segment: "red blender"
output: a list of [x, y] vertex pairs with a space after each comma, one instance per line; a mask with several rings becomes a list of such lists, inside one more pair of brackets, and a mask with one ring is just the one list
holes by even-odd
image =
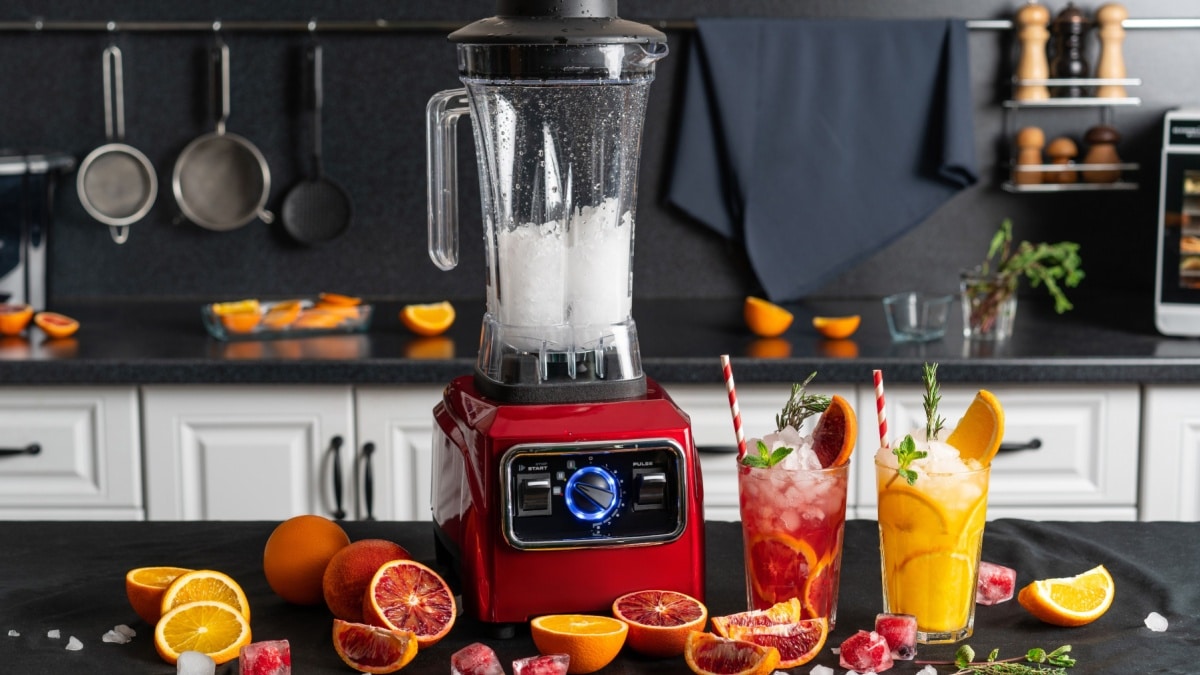
[[667, 54], [665, 36], [651, 27], [616, 18], [616, 0], [499, 0], [497, 16], [473, 23], [448, 36], [456, 44], [462, 88], [437, 93], [428, 104], [430, 256], [441, 269], [453, 269], [458, 258], [456, 123], [465, 114], [472, 120], [481, 187], [487, 275], [486, 308], [474, 374], [452, 380], [434, 411], [432, 508], [439, 559], [458, 572], [466, 611], [500, 631], [541, 614], [607, 611], [617, 596], [640, 589], [667, 589], [704, 597], [704, 554], [701, 475], [688, 418], [642, 370], [635, 324], [631, 316], [632, 262], [638, 160], [645, 107], [656, 61]]

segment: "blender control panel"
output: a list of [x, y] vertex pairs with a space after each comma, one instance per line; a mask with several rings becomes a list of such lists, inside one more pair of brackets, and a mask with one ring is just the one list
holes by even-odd
[[502, 505], [505, 510], [504, 532], [508, 542], [518, 549], [564, 548], [672, 541], [683, 533], [686, 515], [687, 475], [683, 449], [670, 438], [621, 443], [537, 444], [514, 446], [501, 457]]

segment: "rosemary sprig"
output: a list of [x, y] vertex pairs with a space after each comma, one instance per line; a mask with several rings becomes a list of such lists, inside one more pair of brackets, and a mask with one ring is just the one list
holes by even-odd
[[1066, 675], [1066, 669], [1076, 665], [1076, 659], [1070, 656], [1071, 646], [1066, 644], [1049, 653], [1040, 648], [1030, 649], [1024, 656], [1002, 659], [998, 659], [999, 649], [993, 649], [986, 661], [974, 661], [975, 651], [968, 645], [963, 645], [957, 650], [954, 662], [924, 661], [916, 661], [917, 665], [954, 665], [958, 670], [952, 675]]
[[940, 387], [936, 378], [938, 364], [924, 363], [923, 368], [923, 380], [926, 390], [923, 401], [926, 418], [926, 440], [937, 440], [939, 434], [943, 428], [945, 419], [937, 415], [937, 408], [940, 401]]
[[790, 396], [780, 412], [775, 418], [778, 432], [790, 426], [799, 431], [805, 419], [813, 415], [823, 413], [829, 406], [831, 398], [824, 395], [806, 394], [805, 387], [816, 377], [817, 373], [813, 372], [801, 383], [792, 385]]

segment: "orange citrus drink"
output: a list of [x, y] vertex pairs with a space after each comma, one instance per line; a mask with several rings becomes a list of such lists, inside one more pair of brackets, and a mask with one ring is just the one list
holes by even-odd
[[924, 643], [955, 642], [972, 635], [977, 576], [985, 522], [990, 466], [975, 459], [961, 459], [958, 450], [943, 441], [917, 442], [917, 447], [929, 456], [910, 462], [912, 483], [900, 474], [897, 456], [888, 447], [879, 449], [876, 459], [882, 578], [885, 612], [912, 614], [917, 618], [917, 640]]

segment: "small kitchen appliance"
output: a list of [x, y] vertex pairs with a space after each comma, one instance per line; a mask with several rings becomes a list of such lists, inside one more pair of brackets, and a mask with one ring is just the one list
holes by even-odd
[[1155, 292], [1155, 325], [1165, 335], [1200, 336], [1200, 108], [1171, 110], [1165, 115], [1161, 170], [1157, 247], [1157, 268]]
[[0, 150], [0, 302], [31, 305], [38, 309], [45, 309], [47, 297], [48, 241], [54, 196], [60, 173], [71, 170], [76, 162], [70, 155], [54, 152]]
[[436, 93], [427, 106], [430, 256], [442, 270], [458, 263], [456, 121], [465, 114], [472, 120], [481, 188], [487, 277], [485, 312], [475, 373], [452, 380], [434, 411], [432, 510], [439, 558], [453, 567], [461, 580], [465, 609], [500, 632], [540, 614], [607, 610], [622, 593], [651, 588], [670, 589], [703, 598], [704, 554], [701, 475], [688, 418], [642, 370], [631, 306], [631, 271], [638, 160], [644, 112], [656, 62], [668, 53], [664, 35], [650, 27], [617, 18], [617, 0], [498, 0], [496, 14], [452, 33], [463, 88]]

